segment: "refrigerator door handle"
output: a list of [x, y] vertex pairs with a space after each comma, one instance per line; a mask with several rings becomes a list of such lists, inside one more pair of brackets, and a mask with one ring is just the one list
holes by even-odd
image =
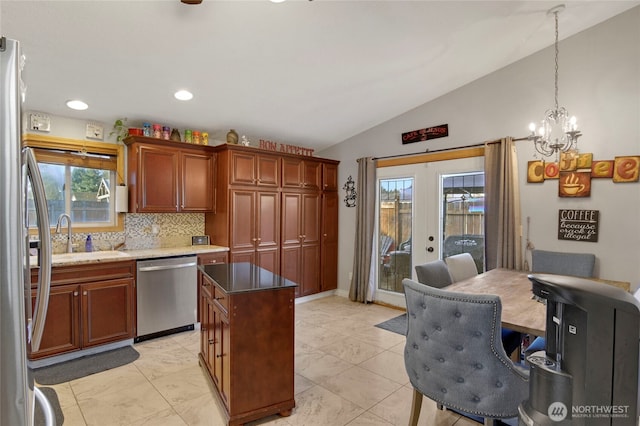
[[54, 411], [50, 403], [42, 391], [38, 387], [34, 387], [34, 391], [36, 400], [40, 405], [42, 409], [44, 420], [45, 426], [57, 426], [57, 423]]
[[27, 166], [27, 173], [30, 179], [35, 203], [35, 208], [38, 225], [38, 231], [41, 251], [40, 255], [39, 276], [36, 300], [36, 307], [33, 313], [31, 339], [31, 348], [33, 352], [39, 349], [44, 329], [48, 306], [51, 282], [52, 252], [52, 247], [49, 226], [49, 219], [44, 186], [35, 156], [33, 152], [30, 148], [24, 148], [24, 159]]

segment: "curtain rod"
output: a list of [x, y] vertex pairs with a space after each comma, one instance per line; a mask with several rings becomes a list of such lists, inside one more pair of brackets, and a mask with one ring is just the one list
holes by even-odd
[[[482, 143], [478, 143], [464, 146], [448, 148], [444, 148], [435, 150], [429, 150], [428, 148], [422, 152], [418, 152], [403, 154], [399, 154], [387, 156], [379, 157], [373, 157], [373, 160], [387, 159], [394, 158], [424, 154], [442, 152], [451, 151], [470, 148], [481, 147], [487, 144], [496, 143], [500, 142], [500, 140], [491, 141]], [[529, 137], [522, 137], [520, 138], [514, 138], [513, 141], [529, 140]]]

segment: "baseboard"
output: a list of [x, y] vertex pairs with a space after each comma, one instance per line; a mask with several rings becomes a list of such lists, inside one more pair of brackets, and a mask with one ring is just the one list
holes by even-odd
[[313, 294], [312, 295], [299, 297], [295, 299], [295, 303], [298, 304], [309, 302], [315, 300], [324, 298], [329, 297], [335, 294], [336, 290], [330, 290], [324, 292]]
[[34, 369], [51, 365], [98, 353], [133, 345], [133, 339], [128, 339], [122, 341], [116, 342], [73, 352], [49, 357], [35, 360], [29, 360], [28, 364], [30, 368]]

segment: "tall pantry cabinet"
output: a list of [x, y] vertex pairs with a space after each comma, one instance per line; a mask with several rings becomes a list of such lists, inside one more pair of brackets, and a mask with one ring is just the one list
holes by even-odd
[[229, 247], [229, 262], [250, 262], [297, 283], [296, 296], [304, 296], [337, 288], [337, 234], [338, 230], [337, 175], [338, 161], [306, 156], [300, 156], [275, 152], [237, 145], [222, 145], [215, 147], [217, 152], [215, 195], [216, 202], [214, 212], [205, 214], [205, 233], [210, 236], [212, 243]]

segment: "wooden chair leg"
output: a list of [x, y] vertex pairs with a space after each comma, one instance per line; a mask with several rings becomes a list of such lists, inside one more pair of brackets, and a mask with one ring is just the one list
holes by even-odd
[[421, 408], [423, 396], [418, 390], [414, 388], [413, 393], [412, 405], [411, 410], [411, 414], [409, 422], [409, 426], [417, 426]]
[[495, 419], [488, 418], [484, 418], [484, 426], [495, 426]]

